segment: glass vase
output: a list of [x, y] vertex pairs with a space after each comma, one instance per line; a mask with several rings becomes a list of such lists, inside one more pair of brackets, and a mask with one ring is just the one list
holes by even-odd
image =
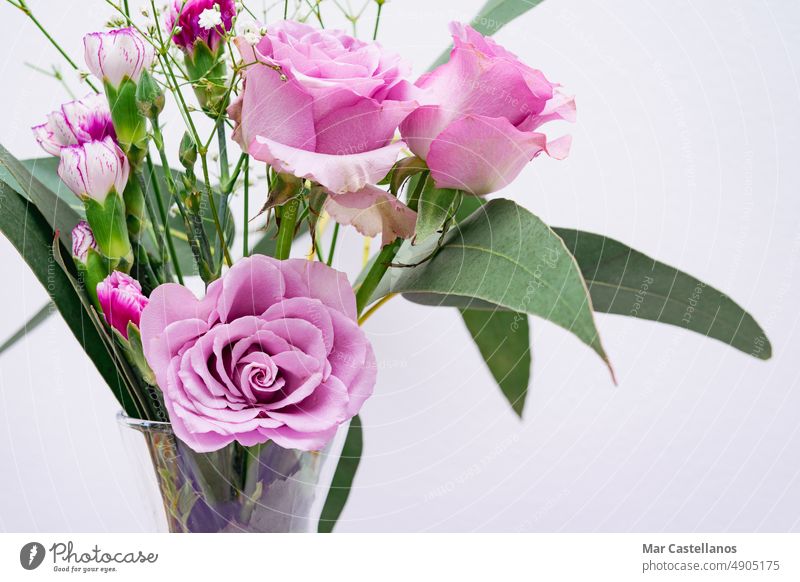
[[175, 436], [169, 423], [131, 419], [120, 412], [119, 419], [125, 448], [137, 474], [147, 520], [146, 528], [162, 532], [316, 532], [320, 516], [342, 448], [347, 426], [343, 425], [332, 442], [324, 450], [308, 452], [282, 448], [271, 441], [254, 447], [244, 447], [234, 442], [220, 450], [209, 453], [197, 453]]

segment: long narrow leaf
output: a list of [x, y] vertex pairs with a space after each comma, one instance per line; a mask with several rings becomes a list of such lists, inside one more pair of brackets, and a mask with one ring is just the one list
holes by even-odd
[[20, 340], [35, 329], [49, 317], [53, 313], [54, 309], [52, 302], [48, 302], [30, 318], [0, 346], [0, 355], [14, 345]]
[[355, 416], [351, 420], [343, 450], [321, 516], [318, 527], [318, 533], [330, 533], [334, 528], [348, 499], [363, 450], [363, 435], [362, 426], [359, 416]]

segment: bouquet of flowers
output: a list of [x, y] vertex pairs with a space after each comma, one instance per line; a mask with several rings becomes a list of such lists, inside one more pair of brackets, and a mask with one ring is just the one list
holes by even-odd
[[[385, 0], [368, 0], [359, 14], [347, 14], [354, 34], [325, 28], [321, 2], [279, 2], [280, 16], [260, 19], [243, 3], [226, 0], [175, 0], [161, 9], [152, 0], [135, 16], [124, 1], [104, 0], [115, 13], [108, 30], [84, 35], [87, 94], [44, 116], [32, 133], [49, 158], [21, 161], [0, 149], [0, 227], [47, 289], [53, 302], [119, 401], [125, 422], [145, 437], [171, 531], [270, 531], [331, 530], [345, 503], [361, 451], [360, 409], [376, 388], [376, 357], [361, 324], [394, 296], [434, 307], [456, 307], [510, 406], [522, 415], [530, 369], [528, 315], [545, 318], [574, 334], [613, 370], [598, 333], [594, 312], [628, 315], [678, 326], [715, 338], [762, 360], [771, 356], [770, 343], [754, 319], [724, 294], [686, 274], [602, 235], [549, 226], [512, 198], [535, 209], [535, 201], [515, 194], [512, 183], [528, 162], [542, 154], [557, 160], [569, 154], [570, 136], [551, 137], [551, 122], [576, 120], [575, 100], [566, 91], [487, 36], [538, 2], [490, 0], [471, 25], [452, 23], [452, 51], [416, 80], [404, 59], [375, 42]], [[352, 227], [369, 241], [379, 237], [379, 248], [355, 278], [332, 268], [340, 226]], [[178, 151], [166, 146], [162, 116], [168, 97], [183, 121]], [[370, 40], [356, 38], [356, 17], [371, 5], [377, 15]], [[325, 465], [333, 485], [318, 515], [311, 508]], [[74, 68], [78, 68], [22, 0], [6, 0], [27, 14]], [[294, 241], [308, 238], [308, 255], [290, 258]], [[190, 279], [204, 283], [200, 299], [186, 285]], [[242, 196], [243, 214], [235, 218], [230, 201]], [[259, 238], [251, 242], [249, 224], [259, 225]]]

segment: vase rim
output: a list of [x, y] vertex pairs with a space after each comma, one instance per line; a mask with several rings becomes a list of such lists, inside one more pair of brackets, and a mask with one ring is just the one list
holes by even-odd
[[167, 421], [160, 421], [140, 419], [128, 415], [124, 411], [120, 410], [116, 415], [118, 422], [133, 428], [171, 430], [171, 423]]

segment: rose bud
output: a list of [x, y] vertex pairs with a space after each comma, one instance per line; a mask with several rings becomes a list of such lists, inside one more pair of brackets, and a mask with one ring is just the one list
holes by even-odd
[[172, 35], [173, 42], [183, 50], [188, 73], [200, 105], [209, 115], [216, 117], [227, 105], [228, 93], [226, 75], [226, 65], [223, 57], [225, 45], [224, 37], [232, 28], [232, 24], [236, 14], [236, 8], [233, 0], [175, 0], [165, 21], [168, 34]]
[[62, 149], [58, 173], [62, 180], [84, 203], [87, 219], [100, 249], [105, 256], [111, 259], [124, 259], [130, 263], [132, 255], [127, 231], [125, 206], [122, 195], [127, 183], [130, 169], [128, 161], [121, 150], [109, 136], [101, 141], [94, 141], [79, 145], [67, 146]]
[[148, 299], [142, 293], [140, 283], [128, 275], [118, 271], [114, 271], [98, 284], [96, 289], [98, 300], [107, 323], [118, 331], [123, 337], [128, 338], [128, 327], [130, 323], [138, 327], [143, 309], [148, 305]]
[[483, 195], [499, 190], [514, 180], [528, 162], [543, 152], [556, 159], [561, 159], [567, 155], [571, 143], [568, 135], [550, 142], [544, 133], [535, 131], [544, 123], [554, 120], [575, 121], [575, 100], [561, 93], [557, 85], [549, 82], [542, 73], [520, 62], [516, 56], [468, 26], [452, 22], [451, 27], [454, 45], [449, 61], [421, 77], [415, 85], [423, 91], [419, 98], [422, 105], [404, 120], [400, 127], [403, 138], [414, 153], [426, 161], [436, 186], [442, 189], [456, 189], [475, 195]]
[[102, 80], [108, 101], [112, 105], [111, 114], [119, 144], [129, 157], [132, 164], [139, 165], [146, 151], [147, 130], [145, 117], [140, 112], [136, 97], [137, 84], [143, 72], [151, 67], [154, 57], [154, 49], [141, 34], [130, 27], [103, 32], [88, 33], [84, 38], [85, 58], [87, 66], [93, 74]]
[[59, 156], [62, 148], [66, 146], [80, 144], [96, 140], [102, 140], [106, 137], [116, 138], [107, 101], [103, 95], [93, 93], [83, 98], [65, 103], [57, 110], [50, 113], [45, 123], [32, 128], [35, 137], [40, 146], [48, 153], [55, 156]]

